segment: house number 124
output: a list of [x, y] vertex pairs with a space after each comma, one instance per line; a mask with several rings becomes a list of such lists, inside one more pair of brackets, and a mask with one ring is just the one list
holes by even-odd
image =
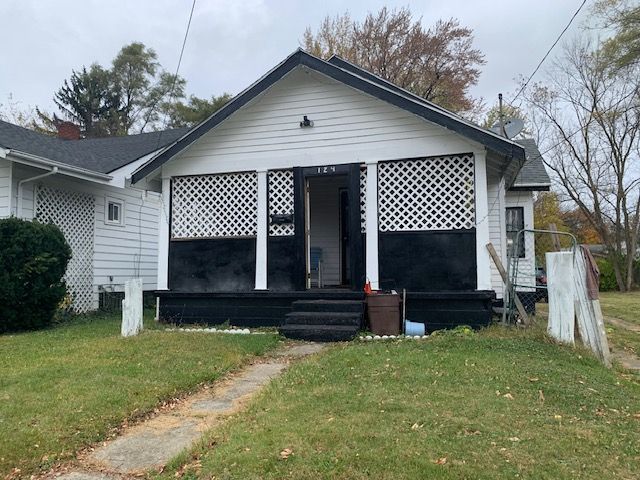
[[322, 167], [317, 167], [317, 173], [320, 174], [335, 173], [336, 171], [336, 167], [334, 166], [326, 166]]

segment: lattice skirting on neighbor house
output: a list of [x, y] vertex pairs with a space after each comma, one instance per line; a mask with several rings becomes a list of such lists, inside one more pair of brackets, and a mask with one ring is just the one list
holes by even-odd
[[81, 313], [90, 310], [94, 307], [93, 296], [93, 254], [94, 232], [95, 200], [92, 195], [62, 190], [39, 184], [36, 188], [35, 197], [35, 218], [39, 221], [45, 223], [52, 223], [60, 228], [71, 248], [72, 254], [64, 279], [73, 298], [73, 307], [75, 311]]

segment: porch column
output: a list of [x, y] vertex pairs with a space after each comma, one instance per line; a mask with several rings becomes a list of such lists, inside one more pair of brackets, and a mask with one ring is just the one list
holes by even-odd
[[170, 191], [171, 183], [170, 178], [163, 178], [162, 183], [161, 202], [160, 209], [158, 233], [158, 254], [157, 277], [157, 290], [168, 290], [168, 274], [169, 238], [170, 234], [169, 227], [169, 219], [171, 214], [170, 209]]
[[255, 290], [267, 290], [267, 251], [268, 229], [268, 212], [267, 208], [268, 198], [267, 170], [259, 170], [257, 173], [257, 224], [256, 249]]
[[474, 152], [475, 170], [475, 207], [476, 229], [476, 249], [477, 271], [477, 290], [491, 290], [491, 260], [486, 245], [490, 242], [489, 229], [489, 211], [487, 187], [486, 151]]
[[374, 291], [380, 288], [379, 283], [378, 241], [378, 169], [377, 161], [366, 161], [366, 173], [367, 177], [365, 205], [366, 213], [366, 258], [365, 262], [366, 272], [366, 279], [371, 282], [371, 287]]

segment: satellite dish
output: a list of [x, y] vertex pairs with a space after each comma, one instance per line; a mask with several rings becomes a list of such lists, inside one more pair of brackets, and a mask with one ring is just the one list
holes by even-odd
[[524, 123], [521, 119], [513, 117], [508, 117], [504, 119], [504, 131], [505, 132], [501, 131], [501, 127], [499, 122], [495, 124], [491, 127], [491, 130], [500, 135], [503, 135], [510, 139], [515, 137], [517, 135], [522, 131], [524, 127]]

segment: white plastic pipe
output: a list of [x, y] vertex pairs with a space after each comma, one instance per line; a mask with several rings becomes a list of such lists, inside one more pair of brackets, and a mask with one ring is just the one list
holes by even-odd
[[23, 217], [22, 213], [23, 207], [23, 184], [27, 183], [47, 177], [58, 173], [58, 167], [54, 166], [49, 172], [25, 179], [19, 181], [17, 191], [17, 210], [16, 215], [19, 219]]

